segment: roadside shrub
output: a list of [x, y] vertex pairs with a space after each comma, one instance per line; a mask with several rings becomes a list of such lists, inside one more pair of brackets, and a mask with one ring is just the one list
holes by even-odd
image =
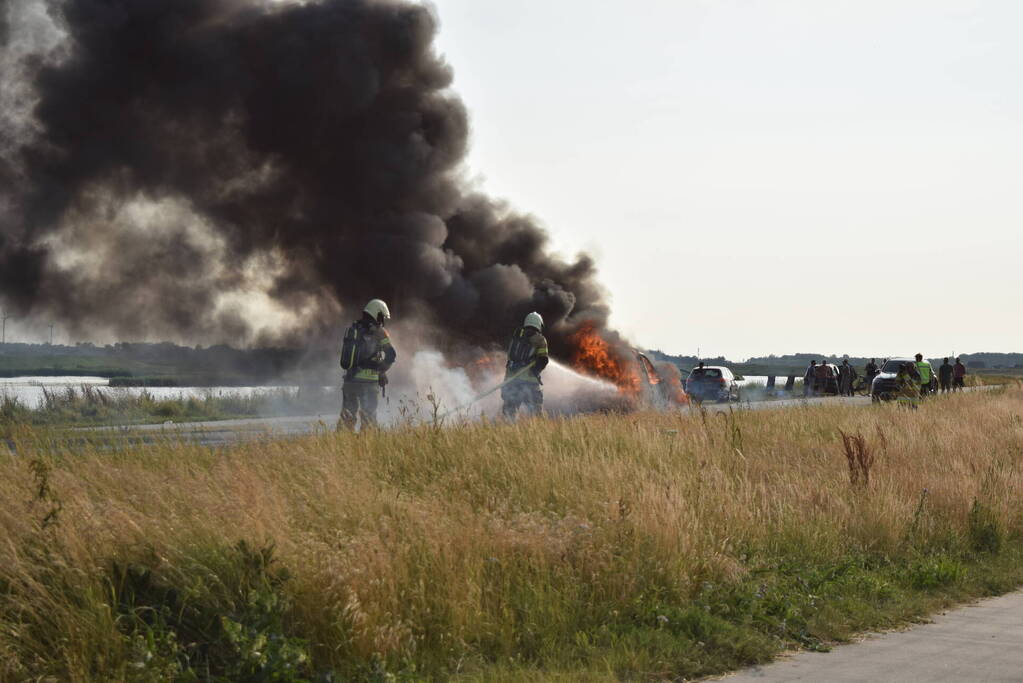
[[937, 557], [920, 560], [909, 567], [907, 574], [908, 583], [912, 588], [925, 590], [936, 589], [952, 585], [959, 582], [964, 578], [967, 569], [957, 560], [946, 557]]
[[284, 589], [289, 573], [275, 567], [272, 544], [257, 549], [242, 541], [226, 552], [216, 551], [184, 567], [159, 571], [139, 564], [112, 564], [108, 579], [117, 607], [118, 623], [130, 652], [133, 674], [158, 681], [165, 677], [189, 680], [301, 681], [309, 676], [310, 659], [305, 640], [289, 635], [286, 623], [290, 602]]
[[997, 553], [1002, 549], [1003, 533], [999, 521], [989, 508], [981, 504], [978, 499], [974, 499], [969, 515], [968, 526], [968, 531], [970, 547], [976, 553]]

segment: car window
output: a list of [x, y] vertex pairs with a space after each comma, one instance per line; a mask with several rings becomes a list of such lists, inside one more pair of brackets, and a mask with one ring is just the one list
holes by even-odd
[[910, 361], [902, 360], [891, 359], [886, 361], [883, 367], [882, 366], [882, 371], [888, 373], [897, 373], [903, 364]]
[[694, 369], [691, 374], [690, 378], [717, 378], [721, 377], [721, 371], [714, 368], [706, 368], [702, 369]]

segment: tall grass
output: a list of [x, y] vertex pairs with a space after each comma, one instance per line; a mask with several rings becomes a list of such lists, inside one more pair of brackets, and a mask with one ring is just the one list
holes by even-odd
[[826, 406], [717, 415], [644, 414], [334, 434], [215, 450], [167, 442], [134, 453], [86, 447], [67, 453], [44, 433], [20, 430], [13, 436], [18, 454], [0, 457], [0, 679], [123, 680], [207, 679], [242, 680], [448, 679], [665, 678], [702, 675], [763, 660], [790, 645], [821, 648], [860, 629], [894, 624], [956, 599], [1008, 589], [1022, 580], [1023, 390], [1016, 388], [935, 398], [913, 412], [891, 405], [857, 408]]

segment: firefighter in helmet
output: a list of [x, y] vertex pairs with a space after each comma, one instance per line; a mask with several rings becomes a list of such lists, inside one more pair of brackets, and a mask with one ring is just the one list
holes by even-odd
[[517, 328], [513, 334], [508, 347], [505, 383], [501, 391], [503, 402], [503, 413], [506, 418], [513, 418], [523, 404], [531, 414], [539, 414], [542, 409], [543, 398], [540, 375], [549, 362], [547, 341], [541, 332], [543, 325], [543, 320], [539, 313], [532, 312], [525, 317], [522, 327]]
[[366, 304], [359, 320], [355, 321], [346, 331], [342, 345], [340, 365], [345, 371], [342, 393], [342, 409], [337, 429], [354, 429], [360, 415], [362, 419], [362, 427], [377, 426], [376, 414], [379, 396], [388, 382], [386, 373], [396, 360], [396, 354], [384, 325], [391, 317], [387, 304], [379, 299], [373, 299]]

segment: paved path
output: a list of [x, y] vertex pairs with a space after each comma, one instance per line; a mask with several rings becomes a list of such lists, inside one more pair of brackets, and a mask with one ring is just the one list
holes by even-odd
[[[261, 438], [276, 438], [301, 435], [334, 428], [337, 420], [336, 413], [287, 417], [251, 418], [214, 421], [136, 425], [128, 427], [97, 427], [85, 428], [86, 431], [107, 432], [139, 438], [144, 440], [163, 437], [175, 437], [210, 445], [253, 440]], [[792, 399], [724, 404], [712, 403], [703, 404], [707, 412], [722, 412], [732, 410], [759, 410], [780, 409], [827, 403], [845, 403], [849, 405], [870, 405], [869, 397], [818, 397], [807, 399]]]
[[[337, 420], [337, 413], [287, 417], [253, 418], [198, 422], [152, 424], [127, 427], [89, 427], [82, 430], [98, 432], [112, 432], [145, 442], [160, 438], [173, 437], [209, 445], [216, 445], [269, 438], [293, 437], [325, 430], [334, 430]], [[841, 404], [856, 406], [868, 406], [872, 402], [868, 396], [843, 397], [819, 397], [731, 403], [722, 404], [705, 402], [702, 406], [709, 412], [725, 412], [729, 410], [778, 410], [810, 405]], [[687, 410], [696, 411], [695, 404]], [[980, 387], [986, 389], [995, 387]]]
[[837, 683], [869, 681], [874, 682], [935, 683], [954, 682], [1023, 682], [1023, 592], [1016, 592], [945, 612], [934, 618], [934, 622], [903, 631], [869, 636], [861, 642], [837, 647], [828, 653], [800, 652], [764, 666], [750, 669], [722, 678], [727, 683], [778, 683], [790, 681], [815, 681]]

